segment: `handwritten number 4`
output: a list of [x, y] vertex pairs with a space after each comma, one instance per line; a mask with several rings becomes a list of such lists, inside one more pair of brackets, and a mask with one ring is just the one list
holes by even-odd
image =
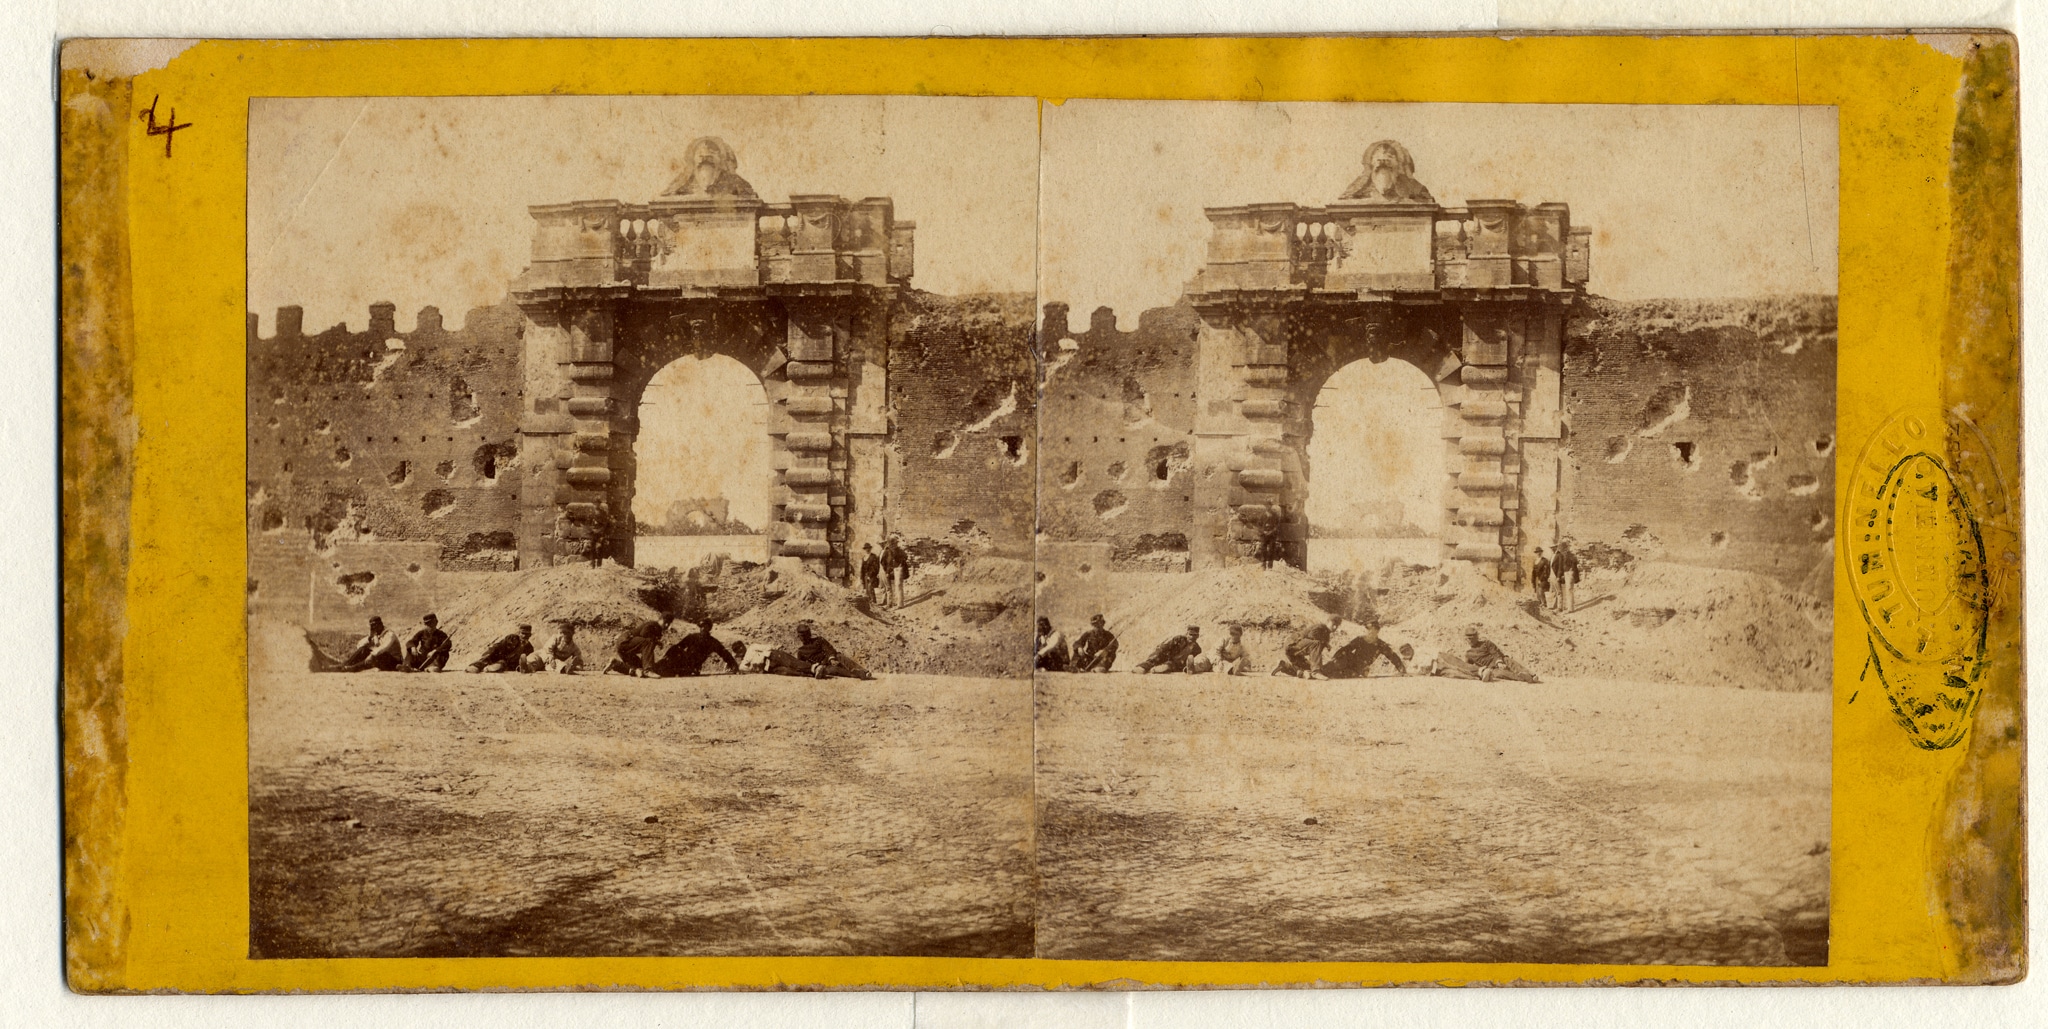
[[164, 124], [159, 125], [156, 119], [156, 110], [159, 97], [153, 97], [151, 105], [139, 114], [139, 118], [147, 121], [146, 134], [152, 136], [162, 135], [165, 139], [165, 158], [171, 157], [173, 137], [176, 131], [191, 127], [191, 123], [180, 123], [176, 121], [175, 108], [171, 109], [169, 116]]

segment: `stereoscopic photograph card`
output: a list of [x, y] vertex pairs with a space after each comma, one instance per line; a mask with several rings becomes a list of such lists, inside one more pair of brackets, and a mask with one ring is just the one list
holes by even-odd
[[2004, 35], [716, 41], [74, 42], [63, 51], [67, 936], [71, 985], [84, 992], [474, 989], [1088, 989], [1413, 984], [2009, 983], [2024, 974], [2014, 46]]
[[1575, 963], [1823, 965], [1827, 962], [1836, 346], [1836, 126], [1832, 107], [1263, 104], [1074, 101], [1047, 112], [1042, 259], [1048, 296], [1076, 301], [1043, 332], [1041, 614], [1073, 635], [1040, 662], [1038, 733], [1040, 946], [1049, 956], [1299, 960], [1510, 960]]

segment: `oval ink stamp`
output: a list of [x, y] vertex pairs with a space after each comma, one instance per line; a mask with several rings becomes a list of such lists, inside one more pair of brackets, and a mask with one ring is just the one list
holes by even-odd
[[1894, 414], [1865, 445], [1853, 470], [1842, 517], [1843, 552], [1852, 591], [1867, 629], [1868, 669], [1877, 672], [1896, 718], [1915, 746], [1933, 751], [1953, 746], [1966, 734], [1979, 696], [1993, 593], [1981, 519], [1987, 512], [2002, 517], [2006, 500], [1980, 431], [1960, 415], [1916, 407]]

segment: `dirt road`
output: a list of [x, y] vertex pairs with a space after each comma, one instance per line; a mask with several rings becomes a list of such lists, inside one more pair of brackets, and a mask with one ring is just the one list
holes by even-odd
[[1115, 675], [1043, 675], [1038, 686], [1039, 955], [1092, 959], [1500, 961], [1799, 965], [1825, 963], [1830, 734], [1828, 695], [1566, 679], [1533, 686], [1416, 678], [1311, 683], [1293, 679]]
[[1029, 682], [896, 675], [873, 682], [730, 676], [652, 681], [612, 676], [264, 673], [251, 692], [251, 946], [258, 956], [858, 954], [1028, 957], [1033, 949]]

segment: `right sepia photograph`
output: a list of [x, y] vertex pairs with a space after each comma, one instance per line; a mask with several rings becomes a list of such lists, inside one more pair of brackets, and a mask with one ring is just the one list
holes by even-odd
[[1833, 107], [1256, 103], [1076, 100], [1042, 107], [1035, 723], [1036, 955], [1056, 959], [1469, 962], [1818, 966], [1828, 964], [1838, 187], [1837, 113]]

